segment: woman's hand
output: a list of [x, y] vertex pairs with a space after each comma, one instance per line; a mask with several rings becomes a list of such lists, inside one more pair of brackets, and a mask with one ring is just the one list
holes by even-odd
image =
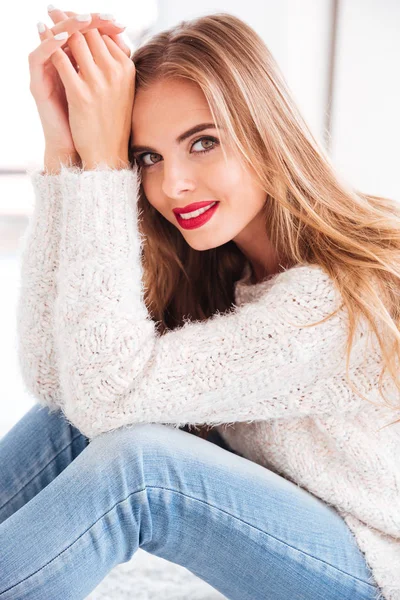
[[[67, 55], [63, 52], [53, 54], [52, 61], [64, 86], [67, 100], [71, 133], [76, 150], [80, 156], [84, 168], [90, 169], [101, 163], [106, 163], [112, 167], [123, 168], [129, 166], [128, 153], [128, 146], [131, 128], [131, 121], [135, 87], [135, 65], [115, 41], [106, 35], [101, 35], [97, 29], [92, 29], [84, 36], [80, 34], [73, 44], [69, 41], [70, 50], [80, 70], [75, 69]], [[69, 31], [70, 19], [57, 23], [58, 30]]]
[[[105, 34], [112, 38], [115, 42], [129, 58], [131, 54], [131, 48], [125, 43], [120, 34], [125, 27], [120, 24], [118, 26], [112, 15], [109, 15], [101, 13], [91, 13], [92, 18], [90, 22], [84, 23], [85, 27], [79, 30], [78, 34], [72, 34], [65, 45], [62, 49], [69, 57], [76, 70], [78, 70], [76, 62], [70, 50], [70, 45], [74, 46], [75, 41], [79, 36], [79, 33], [85, 35], [85, 38], [87, 32], [96, 27], [101, 34]], [[67, 19], [69, 17], [75, 17], [79, 14], [72, 11], [62, 11], [59, 9], [55, 8], [48, 12], [49, 16], [55, 24]], [[56, 33], [53, 28], [49, 29], [52, 33]], [[107, 19], [104, 17], [110, 17]]]
[[[60, 32], [64, 29], [71, 33], [78, 32], [80, 36], [92, 28], [98, 27], [101, 32], [110, 34], [114, 39], [118, 38], [118, 33], [123, 28], [115, 26], [111, 21], [101, 21], [98, 13], [93, 14], [90, 22], [80, 22], [75, 19], [75, 13], [64, 13], [58, 9], [49, 13], [54, 23], [62, 23], [50, 29], [45, 26], [45, 31], [39, 35], [43, 43], [29, 55], [29, 62], [31, 79], [30, 90], [36, 103], [44, 132], [47, 152], [55, 155], [59, 153], [63, 158], [70, 156], [75, 158], [77, 154], [70, 128], [68, 114], [68, 105], [64, 87], [56, 69], [52, 63], [52, 58], [56, 55], [61, 54], [71, 61], [74, 71], [79, 70], [76, 62], [65, 42], [54, 40], [54, 35]], [[130, 57], [130, 50], [122, 40], [118, 42], [123, 51]]]

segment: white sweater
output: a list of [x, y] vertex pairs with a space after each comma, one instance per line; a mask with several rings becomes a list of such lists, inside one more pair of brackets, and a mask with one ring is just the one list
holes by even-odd
[[[340, 306], [341, 298], [332, 280], [320, 266], [302, 265], [289, 269], [251, 286], [248, 268], [235, 288], [235, 305], [228, 314], [217, 313], [206, 321], [186, 321], [183, 326], [159, 336], [144, 304], [137, 198], [140, 183], [136, 168], [115, 170], [103, 166], [91, 171], [63, 166], [59, 175], [49, 175], [40, 170], [28, 171], [35, 193], [35, 209], [21, 243], [21, 281], [17, 322], [20, 369], [27, 389], [43, 405], [63, 410], [66, 419], [90, 439], [104, 432], [135, 423], [162, 423], [174, 427], [207, 423], [213, 425], [235, 451], [296, 483], [335, 508], [352, 531], [386, 600], [400, 600], [400, 424], [378, 430], [399, 417], [392, 411], [368, 403], [352, 391], [345, 378], [347, 320], [344, 308], [325, 322], [314, 327], [303, 326], [320, 320]], [[351, 356], [350, 378], [370, 401], [382, 403], [377, 384], [382, 364], [376, 343], [366, 344], [367, 327], [360, 324]], [[398, 402], [398, 392], [390, 382], [384, 387], [387, 396]]]

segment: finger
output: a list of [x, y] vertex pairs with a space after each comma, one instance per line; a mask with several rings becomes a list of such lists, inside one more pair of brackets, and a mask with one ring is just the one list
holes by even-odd
[[[52, 57], [52, 61], [63, 84], [68, 98], [68, 93], [70, 90], [81, 91], [82, 83], [80, 76], [80, 70], [77, 72], [65, 52], [54, 53]], [[61, 34], [57, 34], [52, 39], [46, 40], [41, 45], [53, 43], [51, 42], [57, 41], [57, 35]], [[68, 40], [67, 36], [64, 43]]]
[[[56, 8], [51, 9], [53, 10], [48, 10], [48, 14], [51, 19], [54, 23], [58, 23], [64, 21], [68, 18], [67, 14], [60, 9]], [[53, 34], [58, 32], [54, 32], [52, 27]]]
[[[101, 68], [111, 68], [111, 57], [98, 30], [94, 28], [88, 31], [88, 26], [94, 27], [91, 14], [69, 16], [59, 9], [52, 9], [49, 13], [53, 21], [57, 20], [58, 22], [50, 31], [56, 32], [61, 28], [72, 33], [69, 42], [69, 47], [79, 67], [79, 72], [82, 77], [88, 80], [98, 77], [96, 66], [97, 63]], [[65, 20], [59, 21], [64, 15], [68, 16]], [[97, 13], [99, 20], [101, 13]], [[83, 34], [84, 30], [87, 33]]]
[[[66, 32], [66, 36], [61, 39], [58, 39], [52, 35], [42, 40], [39, 46], [28, 55], [29, 65], [31, 76], [31, 81], [34, 83], [37, 79], [41, 80], [43, 72], [44, 64], [51, 58], [54, 60], [57, 55], [58, 60], [63, 59], [76, 76], [75, 70], [69, 58], [65, 54], [61, 48], [67, 43], [68, 35]], [[68, 70], [67, 66], [64, 67], [64, 73]]]
[[[107, 68], [111, 69], [113, 66], [113, 62], [112, 57], [98, 29], [90, 29], [83, 36], [85, 40], [87, 46], [91, 54], [92, 58], [98, 67], [103, 70]], [[87, 75], [92, 75], [89, 71]]]
[[[108, 16], [102, 13], [91, 13], [92, 20], [86, 23], [84, 22], [79, 30], [80, 32], [84, 34], [92, 29], [96, 29], [97, 28], [100, 34], [107, 34], [112, 38], [129, 58], [131, 54], [131, 49], [123, 40], [120, 34], [127, 26], [117, 25], [111, 15], [107, 15], [111, 18], [109, 19], [100, 18], [102, 17]], [[71, 17], [75, 18], [78, 14], [72, 11], [66, 11], [64, 12], [59, 9], [54, 9], [48, 12], [48, 13], [53, 22], [57, 23]], [[57, 33], [56, 28], [51, 28], [51, 30]]]
[[102, 37], [104, 41], [105, 42], [109, 52], [112, 57], [119, 62], [128, 62], [126, 53], [119, 47], [111, 37], [106, 35], [102, 35]]
[[34, 64], [43, 63], [60, 48], [66, 44], [67, 44], [69, 35], [68, 32], [60, 32], [59, 37], [53, 36], [50, 31], [50, 30], [46, 28], [46, 32], [40, 33], [41, 40], [41, 44], [34, 50], [28, 55], [32, 58], [31, 62]]
[[74, 67], [76, 72], [80, 71], [79, 70], [79, 67], [69, 47], [65, 46], [62, 50], [69, 58], [71, 62]]
[[[49, 31], [55, 35], [62, 30], [68, 31], [70, 34], [68, 41], [68, 52], [66, 52], [74, 66], [76, 72], [81, 70], [76, 57], [77, 52], [73, 50], [75, 43], [81, 31], [85, 31], [87, 27], [91, 22], [91, 16], [89, 15], [89, 19], [86, 21], [79, 21], [75, 18], [70, 18], [67, 13], [58, 8], [54, 8], [48, 11], [48, 14], [51, 20], [56, 24], [55, 27], [50, 28]], [[86, 49], [87, 57], [88, 61], [90, 59], [93, 64], [93, 59], [88, 49]], [[82, 46], [82, 40], [79, 45]]]
[[115, 19], [112, 14], [102, 13], [91, 13], [92, 21], [89, 28], [84, 35], [93, 57], [96, 63], [102, 68], [108, 67], [112, 69], [113, 65], [110, 56], [115, 58], [121, 60], [122, 54], [117, 52], [110, 54], [108, 46], [104, 44], [103, 34], [112, 36], [118, 39], [117, 46], [123, 53], [123, 58], [130, 57], [131, 50], [120, 37], [117, 32], [125, 28], [125, 26], [116, 24]]
[[[124, 54], [126, 56], [130, 58], [131, 54], [131, 49], [122, 39], [121, 35], [118, 34], [114, 28], [113, 34], [109, 33], [109, 28], [99, 26], [97, 29], [90, 29], [84, 34], [89, 47], [90, 47], [93, 56], [96, 63], [100, 64], [104, 61], [102, 65], [107, 66], [107, 61], [108, 55], [104, 53], [105, 49], [100, 42], [100, 38], [104, 35], [108, 35], [114, 41]], [[93, 15], [94, 22], [97, 22], [95, 15]], [[109, 63], [108, 66], [112, 66]]]
[[[59, 9], [54, 8], [54, 9], [48, 12], [49, 16], [54, 23], [65, 21], [68, 17], [66, 13]], [[68, 44], [61, 50], [66, 53], [75, 69], [76, 73], [79, 68], [73, 55]], [[53, 33], [53, 34], [57, 33], [50, 29], [48, 34]], [[47, 31], [48, 30], [47, 25], [45, 25]]]
[[[39, 36], [42, 41], [46, 39], [50, 39], [53, 37], [52, 33], [49, 29], [45, 23], [39, 22], [37, 24], [38, 28]], [[56, 52], [60, 52], [64, 51], [67, 55], [70, 55], [70, 53], [67, 46], [65, 46], [65, 47], [55, 51]], [[69, 56], [71, 61], [75, 68], [76, 67], [76, 63], [73, 57]]]
[[[102, 13], [91, 13], [92, 19], [91, 23], [86, 27], [80, 30], [84, 34], [87, 40], [86, 33], [94, 29], [97, 29], [99, 33], [109, 35], [127, 56], [131, 57], [131, 47], [125, 42], [120, 34], [126, 29], [126, 26], [121, 24], [117, 24], [112, 15], [108, 15], [111, 18], [107, 19], [105, 18], [107, 15]], [[67, 11], [64, 13], [70, 17], [76, 17], [78, 14], [71, 11]]]
[[[79, 73], [83, 78], [96, 77], [96, 71], [95, 58], [88, 43], [86, 36], [81, 32], [87, 31], [87, 27], [91, 25], [92, 18], [90, 14], [82, 15], [77, 15], [80, 17], [78, 20], [77, 16], [69, 17], [62, 11], [58, 9], [53, 9], [50, 13], [52, 19], [57, 20], [65, 16], [66, 20], [56, 22], [58, 23], [50, 30], [55, 32], [62, 28], [71, 33], [68, 46], [78, 66]], [[96, 32], [99, 37], [99, 33]]]
[[[92, 29], [98, 29], [101, 34], [114, 35], [122, 32], [127, 27], [122, 25], [117, 25], [113, 15], [104, 13], [87, 13], [91, 15], [91, 21], [84, 23], [84, 27], [80, 29], [81, 33], [85, 33]], [[48, 13], [53, 22], [57, 23], [61, 20], [65, 20], [67, 17], [76, 18], [79, 14], [72, 11], [66, 11], [64, 12], [58, 9], [54, 9]], [[59, 14], [65, 15], [60, 20]], [[56, 32], [55, 28], [51, 28]]]
[[120, 35], [115, 35], [107, 34], [123, 52], [129, 59], [131, 56], [131, 49], [124, 41]]

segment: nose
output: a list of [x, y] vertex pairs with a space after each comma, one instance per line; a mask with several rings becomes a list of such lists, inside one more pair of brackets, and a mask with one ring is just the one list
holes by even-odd
[[162, 190], [167, 197], [174, 198], [179, 198], [186, 192], [195, 190], [195, 184], [194, 167], [186, 162], [175, 160], [173, 163], [165, 161], [163, 166], [164, 170], [163, 175]]

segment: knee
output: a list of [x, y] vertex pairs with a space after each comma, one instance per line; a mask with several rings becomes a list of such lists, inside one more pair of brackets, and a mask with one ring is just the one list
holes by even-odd
[[94, 459], [100, 461], [103, 465], [105, 460], [113, 461], [122, 457], [129, 458], [129, 456], [159, 453], [171, 446], [171, 435], [175, 429], [163, 424], [156, 424], [142, 423], [122, 427], [99, 435], [90, 442], [91, 452]]

